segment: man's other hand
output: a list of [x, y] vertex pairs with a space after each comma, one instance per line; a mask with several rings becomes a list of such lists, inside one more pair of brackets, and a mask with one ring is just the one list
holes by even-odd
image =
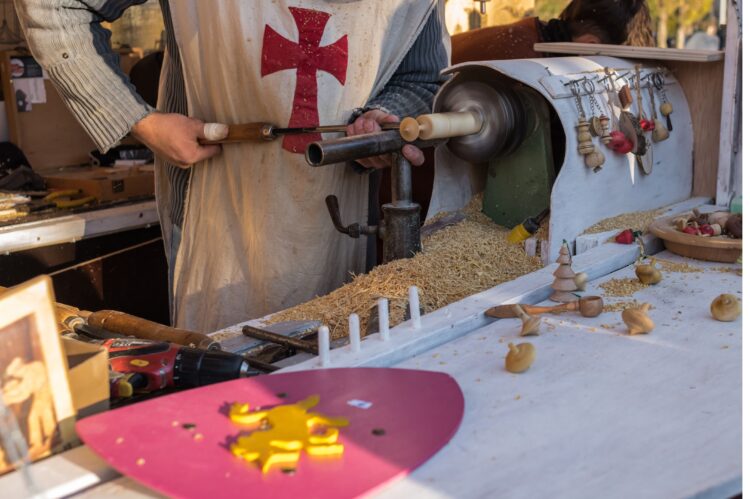
[[153, 151], [155, 155], [168, 162], [182, 167], [186, 167], [221, 153], [221, 145], [202, 145], [197, 141], [204, 138], [204, 122], [179, 114], [168, 114], [155, 112], [150, 114], [134, 125], [131, 129], [132, 135]]
[[[397, 123], [401, 120], [396, 116], [379, 110], [370, 110], [363, 114], [347, 127], [347, 136], [352, 136], [381, 131], [381, 124], [390, 123]], [[422, 151], [418, 148], [412, 145], [405, 145], [402, 149], [402, 153], [407, 160], [413, 165], [418, 166], [423, 164], [425, 159]], [[384, 168], [390, 166], [391, 162], [391, 156], [387, 154], [379, 156], [357, 160], [361, 165], [367, 168]]]

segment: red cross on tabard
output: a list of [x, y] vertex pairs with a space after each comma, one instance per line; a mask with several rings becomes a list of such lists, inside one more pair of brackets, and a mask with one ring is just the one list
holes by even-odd
[[[261, 75], [265, 76], [285, 69], [296, 69], [296, 85], [292, 110], [288, 127], [310, 127], [319, 126], [317, 70], [331, 73], [343, 86], [346, 80], [348, 60], [348, 37], [344, 35], [334, 43], [326, 46], [320, 46], [325, 27], [331, 15], [327, 13], [313, 10], [289, 7], [299, 34], [299, 43], [288, 40], [269, 26], [265, 26], [262, 54]], [[283, 140], [283, 148], [294, 153], [304, 153], [308, 144], [321, 138], [320, 134], [306, 134], [304, 135], [286, 135]]]

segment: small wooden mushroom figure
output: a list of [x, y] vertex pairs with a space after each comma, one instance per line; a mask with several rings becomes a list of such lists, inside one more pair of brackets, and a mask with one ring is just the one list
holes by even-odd
[[535, 348], [533, 344], [529, 343], [522, 343], [516, 346], [512, 343], [509, 343], [509, 351], [506, 356], [505, 361], [506, 370], [513, 373], [522, 373], [529, 369], [535, 359]]
[[641, 283], [645, 284], [650, 285], [658, 284], [662, 279], [662, 274], [660, 270], [655, 267], [655, 263], [653, 259], [652, 259], [649, 264], [642, 264], [636, 265], [635, 270], [636, 275]]
[[647, 302], [638, 307], [625, 309], [622, 313], [622, 318], [628, 328], [628, 332], [630, 335], [650, 333], [655, 327], [654, 323], [648, 315], [648, 311], [651, 306]]
[[515, 305], [514, 310], [516, 313], [517, 317], [521, 318], [523, 322], [521, 331], [520, 336], [524, 336], [539, 335], [539, 331], [541, 323], [541, 317], [537, 316], [531, 316], [526, 313], [520, 305]]

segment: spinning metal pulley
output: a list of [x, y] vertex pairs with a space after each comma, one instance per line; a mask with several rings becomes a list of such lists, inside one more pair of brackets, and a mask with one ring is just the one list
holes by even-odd
[[391, 171], [392, 201], [382, 206], [384, 217], [379, 226], [371, 226], [354, 223], [346, 226], [342, 223], [337, 198], [332, 195], [325, 199], [334, 225], [339, 232], [355, 238], [365, 235], [377, 235], [383, 239], [384, 261], [411, 257], [421, 249], [420, 230], [420, 206], [412, 201], [411, 165], [401, 154], [402, 147], [409, 143], [421, 148], [445, 144], [454, 155], [470, 163], [482, 163], [514, 151], [523, 141], [534, 124], [534, 114], [528, 112], [521, 87], [510, 80], [491, 78], [480, 72], [470, 71], [455, 77], [444, 86], [435, 101], [435, 113], [402, 120], [399, 130], [390, 130], [357, 136], [318, 141], [310, 144], [306, 152], [307, 162], [314, 167], [350, 161], [386, 154], [392, 154]]

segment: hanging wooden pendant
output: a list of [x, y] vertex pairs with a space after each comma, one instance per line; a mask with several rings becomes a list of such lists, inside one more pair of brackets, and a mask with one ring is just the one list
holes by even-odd
[[594, 146], [592, 140], [592, 136], [589, 130], [589, 123], [585, 119], [581, 118], [578, 123], [576, 127], [578, 131], [578, 152], [583, 155], [589, 154], [594, 151]]
[[599, 116], [593, 116], [589, 121], [589, 129], [590, 133], [594, 136], [601, 137], [602, 133], [602, 128]]
[[667, 122], [667, 127], [669, 131], [672, 131], [672, 124], [670, 116], [673, 111], [673, 107], [670, 102], [666, 101], [660, 105], [660, 112], [665, 118]]
[[605, 115], [601, 115], [598, 120], [601, 127], [601, 131], [600, 136], [602, 141], [606, 146], [611, 141], [611, 137], [609, 127], [610, 118]]

